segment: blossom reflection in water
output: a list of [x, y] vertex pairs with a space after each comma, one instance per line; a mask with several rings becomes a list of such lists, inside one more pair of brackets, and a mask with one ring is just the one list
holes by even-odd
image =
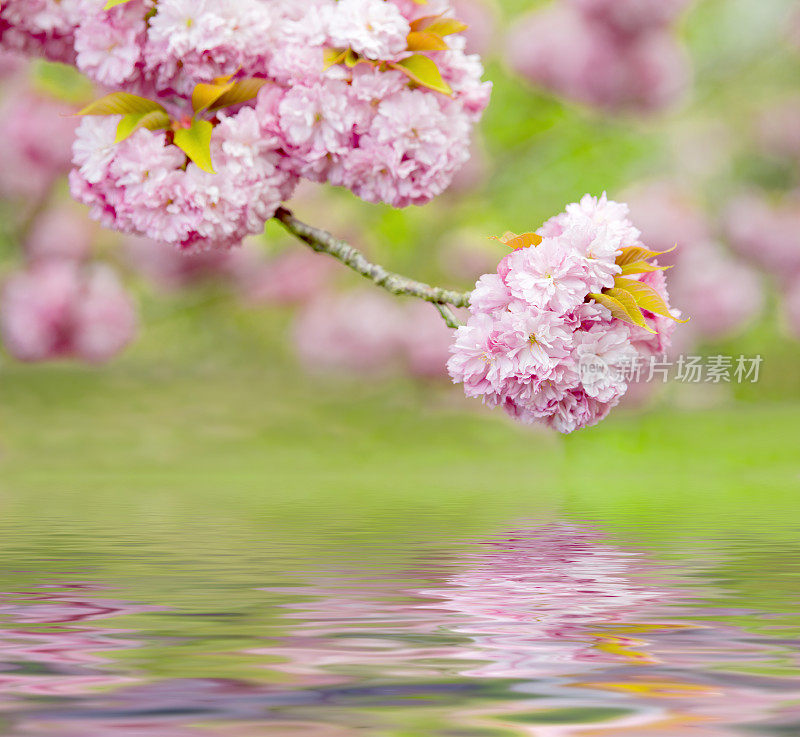
[[[187, 639], [203, 654], [203, 673], [180, 675], [181, 643], [167, 640], [149, 612], [165, 608], [106, 599], [96, 585], [71, 584], [3, 595], [0, 604], [0, 709], [9, 737], [262, 737], [344, 737], [368, 735], [577, 737], [594, 733], [628, 737], [674, 737], [685, 732], [702, 737], [733, 737], [741, 727], [758, 734], [790, 729], [800, 715], [790, 701], [800, 690], [796, 640], [740, 629], [714, 577], [698, 563], [663, 564], [632, 548], [616, 545], [590, 527], [559, 522], [527, 527], [471, 545], [467, 553], [429, 555], [403, 570], [375, 562], [324, 561], [258, 591], [263, 595], [263, 624], [244, 646], [236, 617], [227, 616]], [[179, 661], [168, 677], [143, 659], [135, 670], [123, 653], [151, 648], [156, 642], [161, 656]], [[214, 669], [217, 654], [253, 663], [265, 677], [235, 677]], [[183, 611], [180, 627], [202, 614]], [[113, 618], [134, 613], [123, 621], [128, 628], [114, 628]]]

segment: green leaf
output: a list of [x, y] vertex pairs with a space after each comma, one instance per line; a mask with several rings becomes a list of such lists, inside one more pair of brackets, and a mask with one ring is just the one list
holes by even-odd
[[92, 103], [76, 114], [81, 116], [92, 115], [100, 116], [140, 114], [158, 110], [166, 113], [166, 109], [160, 104], [149, 99], [123, 92], [117, 92], [106, 96]]
[[624, 308], [632, 320], [634, 324], [644, 328], [652, 333], [656, 332], [648, 326], [644, 317], [636, 301], [630, 293], [624, 290], [615, 287], [604, 292], [608, 296], [618, 301]]
[[129, 114], [123, 117], [118, 126], [115, 143], [119, 143], [131, 136], [134, 132], [140, 128], [146, 128], [149, 130], [156, 130], [165, 129], [170, 127], [170, 119], [166, 112], [159, 110], [155, 110], [145, 113], [139, 113]]
[[438, 13], [440, 14], [421, 17], [410, 22], [410, 27], [412, 31], [420, 31], [425, 30], [430, 26], [443, 18], [443, 13]]
[[209, 109], [215, 111], [227, 107], [238, 105], [253, 99], [257, 97], [259, 92], [269, 81], [262, 78], [247, 78], [236, 83], [215, 102]]
[[615, 289], [608, 292], [621, 290], [630, 294], [635, 301], [639, 308], [643, 309], [655, 314], [670, 318], [682, 323], [689, 321], [676, 318], [671, 314], [665, 301], [653, 287], [640, 281], [618, 277], [615, 280]]
[[356, 66], [362, 60], [360, 56], [354, 52], [351, 48], [348, 48], [345, 53], [344, 59], [344, 63], [348, 68], [352, 68]]
[[50, 62], [40, 59], [34, 61], [32, 65], [32, 80], [35, 87], [46, 94], [75, 106], [84, 106], [93, 98], [96, 92], [89, 80], [74, 68], [60, 63]]
[[621, 294], [612, 294], [612, 292], [621, 292], [621, 290], [610, 290], [601, 294], [591, 293], [587, 296], [595, 301], [599, 304], [609, 309], [614, 318], [629, 324], [641, 327], [650, 332], [655, 333], [647, 324], [631, 295], [624, 292]]
[[659, 252], [651, 251], [643, 247], [637, 246], [630, 246], [622, 249], [621, 255], [617, 257], [616, 262], [620, 266], [637, 261], [645, 260], [669, 253], [675, 250], [675, 247], [665, 252]]
[[213, 130], [213, 126], [211, 122], [197, 119], [193, 119], [191, 127], [176, 130], [174, 136], [174, 142], [200, 169], [209, 173], [214, 173], [210, 147]]
[[428, 57], [420, 54], [415, 54], [399, 62], [388, 65], [405, 73], [415, 83], [441, 93], [448, 95], [452, 95], [452, 89], [443, 79], [439, 70], [434, 61]]
[[130, 0], [109, 0], [104, 7], [104, 10], [109, 10], [117, 6], [130, 2]]
[[326, 71], [332, 67], [344, 62], [348, 49], [331, 48], [329, 49], [325, 49], [324, 54], [324, 62], [323, 71]]
[[450, 18], [442, 18], [432, 23], [424, 28], [425, 31], [436, 34], [440, 36], [446, 36], [462, 32], [468, 29], [468, 26], [460, 21]]
[[424, 31], [413, 31], [407, 36], [408, 51], [437, 51], [450, 49], [440, 34]]
[[623, 276], [631, 274], [644, 273], [666, 270], [673, 267], [669, 266], [661, 266], [642, 260], [640, 261], [636, 261], [622, 265], [622, 269], [620, 273]]
[[233, 89], [236, 83], [228, 82], [222, 83], [200, 83], [196, 85], [192, 93], [192, 102], [193, 110], [198, 113], [207, 109], [216, 103], [224, 95], [228, 92]]

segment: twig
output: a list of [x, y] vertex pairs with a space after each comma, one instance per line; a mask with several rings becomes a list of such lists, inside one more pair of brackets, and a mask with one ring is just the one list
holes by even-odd
[[389, 271], [380, 265], [371, 263], [360, 251], [323, 230], [308, 225], [296, 219], [290, 211], [281, 207], [274, 216], [289, 232], [307, 244], [316, 252], [329, 254], [356, 272], [392, 294], [416, 297], [432, 303], [436, 305], [449, 327], [458, 327], [459, 323], [453, 313], [446, 305], [457, 307], [469, 307], [470, 293], [463, 293], [432, 286]]
[[449, 328], [456, 329], [462, 325], [450, 308], [447, 305], [439, 303], [434, 303], [434, 305], [441, 315]]

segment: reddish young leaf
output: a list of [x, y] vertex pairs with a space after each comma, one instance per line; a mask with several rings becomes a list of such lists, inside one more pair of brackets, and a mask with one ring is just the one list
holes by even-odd
[[538, 246], [542, 241], [542, 237], [532, 232], [526, 233], [519, 235], [511, 232], [507, 232], [503, 236], [497, 237], [491, 237], [491, 239], [496, 240], [513, 249], [516, 250], [532, 246]]

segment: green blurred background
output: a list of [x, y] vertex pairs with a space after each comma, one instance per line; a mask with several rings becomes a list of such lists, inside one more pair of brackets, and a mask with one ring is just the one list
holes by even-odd
[[[347, 500], [354, 511], [378, 495], [386, 509], [429, 504], [437, 495], [465, 515], [484, 508], [475, 498], [506, 500], [556, 493], [619, 501], [645, 512], [654, 494], [681, 508], [707, 510], [725, 502], [743, 510], [768, 494], [789, 504], [800, 485], [797, 423], [800, 419], [800, 344], [786, 337], [775, 298], [747, 331], [721, 343], [702, 345], [703, 352], [764, 355], [761, 381], [739, 387], [667, 386], [647, 406], [622, 408], [600, 426], [566, 438], [521, 427], [468, 401], [445, 381], [421, 382], [401, 376], [376, 379], [304, 374], [287, 343], [290, 309], [245, 307], [214, 285], [164, 296], [138, 282], [142, 311], [142, 335], [128, 352], [109, 366], [94, 368], [71, 364], [21, 365], [6, 356], [0, 369], [1, 412], [0, 465], [6, 505], [66, 504], [89, 515], [94, 494], [115, 494], [124, 508], [136, 507], [135, 494], [150, 511], [188, 493], [213, 510], [264, 498], [299, 519], [322, 498]], [[478, 187], [445, 195], [427, 207], [399, 211], [361, 203], [347, 193], [330, 190], [301, 197], [295, 208], [303, 219], [347, 236], [388, 267], [423, 279], [465, 287], [444, 270], [438, 252], [453, 239], [532, 229], [586, 192], [617, 194], [636, 181], [668, 177], [692, 182], [699, 202], [713, 214], [743, 185], [778, 191], [794, 186], [798, 172], [784, 162], [766, 161], [752, 152], [752, 123], [766, 102], [796, 90], [800, 55], [783, 40], [788, 2], [781, 0], [700, 0], [679, 29], [690, 48], [696, 79], [688, 101], [668, 113], [644, 117], [603, 115], [536, 90], [508, 70], [498, 52], [487, 59], [487, 77], [495, 82], [493, 101], [481, 128], [488, 168]], [[698, 174], [696, 144], [724, 129], [731, 143]], [[497, 5], [497, 51], [502, 51], [502, 35], [518, 14], [540, 4], [508, 0]], [[262, 248], [272, 251], [298, 247], [270, 223]], [[42, 65], [35, 73], [41, 85], [64, 89], [62, 74]], [[14, 244], [5, 243], [5, 268], [14, 264]], [[341, 271], [341, 286], [357, 285], [359, 279]]]

